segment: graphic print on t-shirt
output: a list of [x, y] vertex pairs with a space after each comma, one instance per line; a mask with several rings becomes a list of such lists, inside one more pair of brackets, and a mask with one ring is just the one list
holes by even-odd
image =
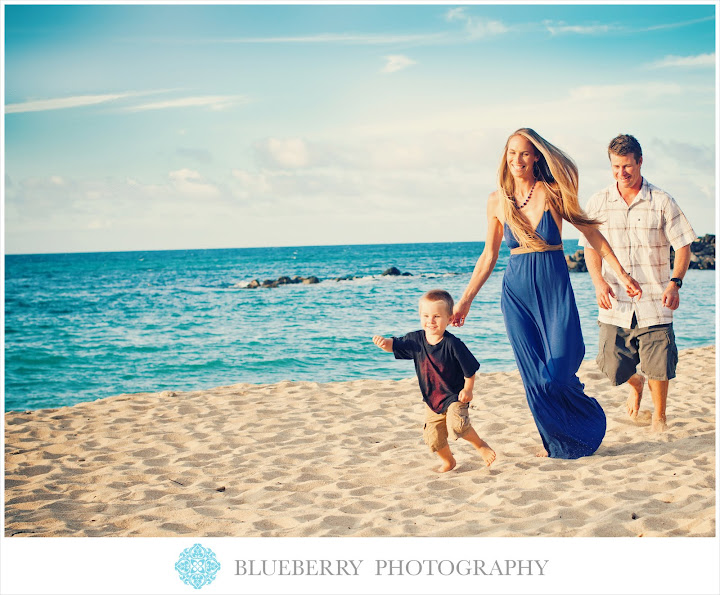
[[441, 408], [442, 402], [448, 398], [446, 383], [442, 380], [444, 373], [444, 368], [436, 363], [429, 357], [418, 362], [420, 368], [419, 372], [425, 380], [427, 393], [426, 396], [429, 406], [436, 411]]

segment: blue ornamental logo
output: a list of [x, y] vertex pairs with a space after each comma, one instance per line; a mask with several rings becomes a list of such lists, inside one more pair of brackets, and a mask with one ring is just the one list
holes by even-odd
[[214, 552], [210, 548], [205, 548], [199, 544], [195, 544], [191, 547], [183, 550], [178, 561], [176, 562], [175, 567], [179, 574], [180, 579], [186, 584], [193, 586], [195, 589], [199, 589], [215, 580], [217, 573], [221, 566], [217, 560]]

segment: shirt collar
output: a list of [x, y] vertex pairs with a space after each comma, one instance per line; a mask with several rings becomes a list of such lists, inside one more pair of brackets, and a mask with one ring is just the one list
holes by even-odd
[[[633, 200], [632, 205], [639, 201], [646, 200], [650, 200], [650, 195], [647, 180], [642, 176], [642, 182], [640, 190]], [[617, 187], [617, 182], [614, 182], [611, 186], [611, 190], [609, 194], [611, 200], [616, 201], [620, 201], [626, 204], [624, 200], [620, 194]]]

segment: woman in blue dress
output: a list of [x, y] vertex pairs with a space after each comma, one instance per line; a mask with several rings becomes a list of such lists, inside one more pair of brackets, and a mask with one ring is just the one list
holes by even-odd
[[451, 323], [462, 327], [473, 300], [494, 269], [503, 236], [512, 252], [503, 278], [501, 304], [507, 332], [526, 392], [527, 399], [544, 447], [537, 456], [572, 459], [593, 454], [602, 442], [606, 428], [605, 414], [598, 402], [585, 394], [577, 373], [585, 352], [578, 312], [561, 243], [562, 221], [568, 221], [584, 234], [592, 247], [605, 259], [623, 281], [628, 294], [639, 298], [642, 292], [636, 281], [623, 269], [605, 238], [597, 229], [599, 221], [589, 218], [578, 205], [578, 169], [568, 156], [529, 128], [521, 128], [508, 137], [498, 173], [498, 189], [489, 196], [487, 206], [488, 230], [484, 250], [478, 260], [470, 281], [455, 308]]

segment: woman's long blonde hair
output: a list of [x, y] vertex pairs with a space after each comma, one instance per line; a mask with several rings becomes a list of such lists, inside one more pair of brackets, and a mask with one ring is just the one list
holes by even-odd
[[539, 237], [526, 218], [521, 216], [515, 200], [515, 183], [507, 162], [507, 151], [510, 140], [515, 136], [522, 136], [533, 145], [535, 153], [539, 158], [533, 167], [533, 172], [538, 181], [544, 186], [549, 203], [564, 219], [573, 224], [588, 225], [599, 225], [600, 221], [589, 217], [580, 207], [578, 199], [578, 172], [577, 167], [570, 157], [529, 128], [521, 128], [509, 136], [504, 149], [498, 173], [498, 186], [503, 204], [504, 219], [521, 246], [540, 251], [548, 249], [547, 243]]

